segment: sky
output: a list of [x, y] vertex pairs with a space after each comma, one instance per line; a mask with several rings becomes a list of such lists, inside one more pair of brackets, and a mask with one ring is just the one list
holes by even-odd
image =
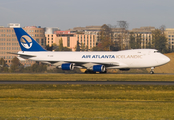
[[5, 26], [6, 28], [8, 23], [20, 23], [21, 27], [28, 26], [54, 27], [57, 27], [63, 30], [71, 29], [75, 27], [96, 26], [105, 24], [109, 24], [115, 26], [115, 25], [119, 26], [117, 21], [126, 21], [129, 25], [128, 29], [130, 30], [134, 28], [137, 28], [145, 26], [152, 26], [158, 28], [162, 25], [164, 25], [168, 28], [174, 28], [174, 0], [0, 0], [0, 26]]

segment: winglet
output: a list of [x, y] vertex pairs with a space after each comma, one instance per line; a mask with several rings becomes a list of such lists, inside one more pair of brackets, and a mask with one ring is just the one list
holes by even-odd
[[14, 30], [16, 34], [18, 41], [22, 51], [47, 51], [42, 47], [28, 34], [21, 28], [14, 28]]

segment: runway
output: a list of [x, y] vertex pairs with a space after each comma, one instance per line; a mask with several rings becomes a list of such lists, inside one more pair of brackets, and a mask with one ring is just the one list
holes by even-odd
[[92, 84], [90, 85], [95, 85], [99, 84], [100, 86], [100, 84], [105, 85], [174, 85], [174, 82], [170, 81], [0, 81], [1, 86], [3, 84], [62, 84], [60, 85], [65, 84], [74, 84], [87, 85]]

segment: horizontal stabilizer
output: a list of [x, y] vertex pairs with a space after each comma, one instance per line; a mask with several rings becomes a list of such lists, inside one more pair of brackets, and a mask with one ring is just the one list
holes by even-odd
[[6, 52], [9, 54], [11, 54], [20, 55], [18, 56], [24, 59], [28, 59], [32, 57], [37, 57], [33, 55], [20, 54], [18, 53]]

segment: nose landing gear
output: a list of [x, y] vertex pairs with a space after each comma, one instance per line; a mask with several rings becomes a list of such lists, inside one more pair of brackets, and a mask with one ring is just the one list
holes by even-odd
[[151, 69], [150, 73], [153, 74], [154, 74], [154, 68], [156, 67], [151, 67]]

